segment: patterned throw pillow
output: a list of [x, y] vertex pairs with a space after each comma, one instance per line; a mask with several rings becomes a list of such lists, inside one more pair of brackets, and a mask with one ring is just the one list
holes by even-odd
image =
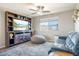
[[73, 32], [69, 33], [69, 34], [66, 40], [66, 47], [70, 49], [71, 51], [73, 49], [76, 43], [76, 41], [74, 44], [75, 39], [74, 36], [78, 33], [76, 32]]
[[73, 32], [69, 34], [66, 40], [66, 47], [70, 49], [70, 52], [71, 50], [74, 54], [78, 55], [79, 53], [79, 33], [75, 32]]
[[66, 42], [66, 47], [70, 49], [71, 51], [74, 45], [74, 43], [72, 42], [70, 37], [67, 37]]

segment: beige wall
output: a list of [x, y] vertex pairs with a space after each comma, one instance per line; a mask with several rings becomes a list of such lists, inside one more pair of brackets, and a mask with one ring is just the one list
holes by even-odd
[[[32, 30], [36, 30], [36, 32], [40, 32], [39, 29], [39, 20], [43, 18], [50, 18], [51, 17], [52, 18], [56, 16], [57, 17], [59, 17], [59, 30], [57, 31], [44, 32], [44, 34], [45, 34], [51, 39], [53, 38], [51, 37], [55, 34], [56, 35], [57, 34], [58, 35], [62, 34], [61, 35], [65, 34], [64, 35], [68, 34], [68, 32], [73, 31], [73, 26], [72, 15], [73, 11], [67, 11], [69, 12], [65, 12], [53, 14], [44, 16], [36, 17], [32, 18]], [[0, 48], [5, 47], [5, 12], [2, 10], [0, 10]]]
[[0, 11], [0, 48], [5, 47], [5, 12], [1, 10]]
[[59, 20], [59, 30], [55, 31], [52, 31], [54, 30], [47, 32], [49, 31], [43, 31], [42, 33], [47, 36], [51, 39], [54, 39], [52, 37], [55, 35], [66, 35], [70, 32], [74, 31], [74, 26], [72, 17], [73, 11], [71, 10], [72, 11], [68, 11], [54, 14], [47, 15], [43, 16], [35, 17], [32, 18], [33, 22], [33, 30], [35, 30], [38, 34], [40, 32], [39, 27], [40, 18], [41, 19], [46, 18], [50, 18], [57, 17], [59, 18], [58, 22]]
[[[75, 26], [75, 31], [78, 32], [79, 32], [79, 19], [77, 19], [76, 21], [75, 19], [74, 28]], [[79, 9], [79, 4], [77, 4], [76, 8]], [[79, 15], [79, 14], [78, 13], [78, 15]]]
[[79, 9], [79, 2], [76, 6], [77, 9]]

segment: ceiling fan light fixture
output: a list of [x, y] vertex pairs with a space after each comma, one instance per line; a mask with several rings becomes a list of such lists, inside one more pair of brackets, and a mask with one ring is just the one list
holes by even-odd
[[40, 10], [43, 10], [44, 8], [44, 6], [38, 6], [36, 7]]
[[49, 13], [50, 11], [49, 10], [45, 10], [45, 5], [43, 4], [38, 4], [40, 3], [36, 4], [35, 5], [36, 9], [28, 9], [34, 11], [35, 12], [31, 14], [35, 14], [42, 15], [44, 13]]
[[38, 15], [42, 15], [42, 12], [37, 12]]

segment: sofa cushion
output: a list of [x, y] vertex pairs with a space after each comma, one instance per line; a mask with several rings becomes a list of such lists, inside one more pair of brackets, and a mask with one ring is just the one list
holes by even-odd
[[77, 55], [79, 55], [79, 33], [76, 33], [72, 38], [72, 40], [74, 44], [72, 51]]
[[66, 40], [66, 46], [70, 49], [72, 49], [74, 45], [73, 40], [72, 42], [72, 37], [77, 33], [75, 32], [71, 33], [70, 32]]
[[58, 44], [62, 44], [65, 45], [65, 43], [67, 36], [59, 36], [57, 42]]

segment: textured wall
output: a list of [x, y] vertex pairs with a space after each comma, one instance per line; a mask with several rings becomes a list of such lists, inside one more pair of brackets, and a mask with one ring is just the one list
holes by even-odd
[[0, 10], [0, 48], [5, 47], [5, 12]]
[[47, 32], [49, 31], [42, 31], [42, 33], [49, 37], [51, 39], [53, 39], [53, 36], [56, 35], [66, 35], [70, 32], [74, 31], [74, 25], [72, 17], [73, 11], [72, 9], [71, 11], [67, 11], [54, 14], [47, 15], [36, 17], [33, 18], [33, 27], [36, 32], [39, 33], [40, 32], [39, 28], [40, 29], [39, 25], [40, 19], [46, 18], [50, 18], [57, 17], [59, 18], [58, 22], [59, 20], [59, 30], [53, 31], [54, 30]]
[[[43, 32], [42, 33], [46, 35], [51, 39], [53, 39], [53, 35], [63, 35], [64, 34], [65, 35], [69, 33], [67, 32], [73, 31], [73, 24], [72, 15], [73, 11], [66, 11], [68, 12], [63, 12], [49, 15], [42, 16], [38, 17], [32, 18], [32, 30], [36, 30], [37, 33], [40, 32], [39, 27], [39, 20], [43, 18], [50, 18], [51, 16], [51, 18], [55, 17], [59, 17], [59, 30], [57, 31]], [[0, 48], [5, 47], [5, 12], [2, 10], [0, 10]]]

